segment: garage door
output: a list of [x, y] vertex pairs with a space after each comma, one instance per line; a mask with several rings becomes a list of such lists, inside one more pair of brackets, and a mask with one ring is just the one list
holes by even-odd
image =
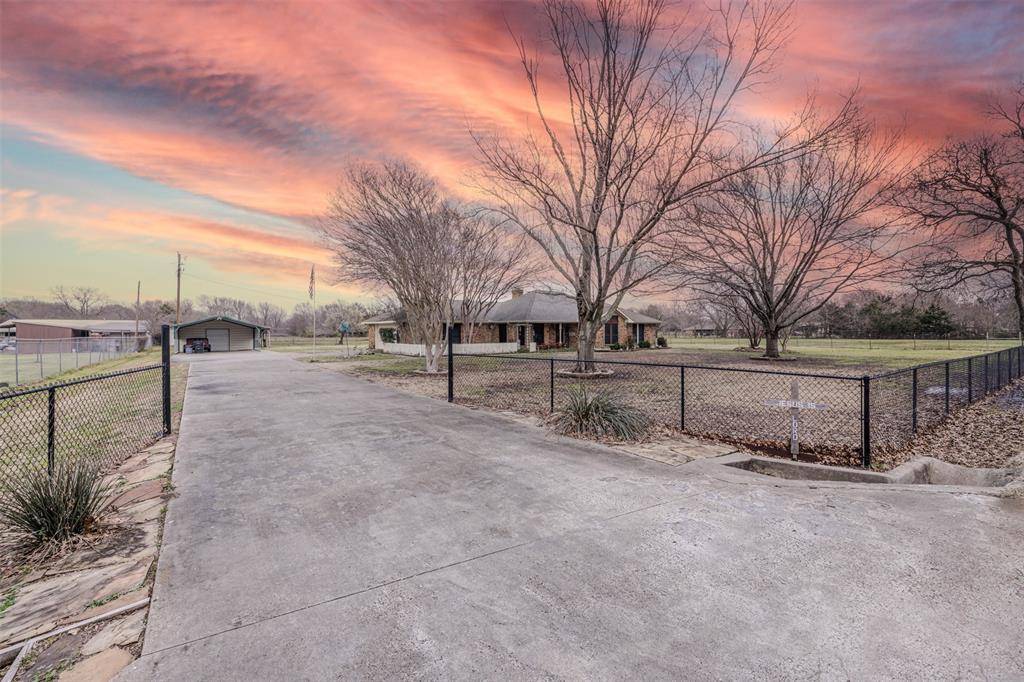
[[229, 331], [225, 329], [207, 329], [207, 338], [210, 344], [212, 351], [230, 351], [229, 338]]

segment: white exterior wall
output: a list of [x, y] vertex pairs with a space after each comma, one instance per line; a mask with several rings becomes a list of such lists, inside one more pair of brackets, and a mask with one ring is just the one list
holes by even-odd
[[177, 329], [177, 337], [175, 341], [176, 352], [182, 352], [187, 338], [205, 338], [208, 329], [228, 329], [230, 351], [254, 350], [254, 333], [258, 339], [258, 332], [249, 327], [224, 321], [211, 321]]
[[[453, 344], [454, 353], [480, 355], [513, 353], [518, 351], [518, 343], [514, 342], [507, 343], [489, 343]], [[379, 347], [384, 353], [414, 356], [425, 356], [425, 346], [421, 344], [381, 343]]]

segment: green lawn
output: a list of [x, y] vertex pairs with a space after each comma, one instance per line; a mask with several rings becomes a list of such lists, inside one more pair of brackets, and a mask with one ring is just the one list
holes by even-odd
[[[154, 369], [57, 388], [55, 392], [55, 455], [57, 462], [86, 457], [105, 466], [141, 449], [162, 435], [161, 369]], [[17, 479], [24, 469], [45, 466], [47, 458], [48, 395], [46, 390], [5, 399], [0, 406], [0, 487]], [[154, 349], [51, 376], [41, 383], [47, 384], [157, 364], [160, 360], [160, 349]], [[176, 363], [171, 366], [172, 420], [181, 412], [188, 367], [186, 363]], [[33, 388], [32, 384], [23, 384], [19, 390]]]
[[130, 366], [141, 356], [149, 355], [156, 358], [153, 362], [159, 362], [159, 349], [122, 355], [107, 352], [77, 353], [72, 352], [16, 355], [13, 351], [0, 353], [0, 384], [5, 383], [11, 386], [24, 386], [44, 380], [50, 381], [68, 377], [99, 373], [123, 367]]
[[[789, 341], [785, 354], [792, 357], [823, 361], [842, 366], [872, 366], [903, 367], [935, 361], [952, 359], [1007, 349], [1019, 345], [1017, 339], [967, 340], [879, 340], [857, 339], [810, 339], [794, 338]], [[669, 349], [680, 351], [731, 353], [735, 349], [746, 345], [745, 339], [708, 337], [701, 338], [668, 336]]]
[[[346, 353], [368, 348], [368, 337], [348, 337], [342, 345], [337, 337], [317, 337], [315, 349], [316, 354], [333, 355], [345, 355]], [[269, 350], [273, 351], [303, 354], [312, 354], [314, 350], [313, 340], [308, 337], [270, 337]]]

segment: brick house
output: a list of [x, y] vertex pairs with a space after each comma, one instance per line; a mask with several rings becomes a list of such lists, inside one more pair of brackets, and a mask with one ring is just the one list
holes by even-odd
[[[578, 333], [578, 316], [575, 301], [566, 296], [534, 291], [525, 293], [520, 290], [514, 290], [510, 299], [497, 303], [486, 315], [484, 321], [473, 326], [472, 339], [473, 343], [496, 343], [517, 342], [521, 348], [575, 347]], [[635, 310], [619, 307], [597, 335], [596, 346], [600, 348], [616, 343], [624, 344], [648, 341], [654, 346], [661, 321]], [[401, 314], [367, 319], [370, 348], [375, 348], [382, 341], [381, 332], [388, 328], [401, 340], [405, 326], [399, 318]], [[457, 343], [469, 341], [469, 325], [457, 320], [452, 326], [453, 340]]]

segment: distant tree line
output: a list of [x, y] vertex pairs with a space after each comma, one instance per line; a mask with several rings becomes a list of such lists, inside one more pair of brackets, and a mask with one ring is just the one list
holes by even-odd
[[[0, 300], [0, 321], [8, 319], [136, 319], [136, 306], [115, 302], [97, 288], [57, 286], [53, 291], [51, 300], [28, 298], [10, 298]], [[312, 336], [312, 306], [308, 303], [299, 303], [290, 312], [283, 307], [266, 301], [254, 302], [229, 297], [200, 295], [196, 300], [183, 299], [181, 303], [181, 318], [183, 322], [221, 315], [255, 323], [268, 328], [273, 335]], [[317, 306], [317, 336], [339, 336], [339, 328], [344, 324], [349, 330], [349, 334], [362, 335], [366, 333], [365, 319], [392, 309], [393, 304], [382, 300], [366, 305], [356, 302], [347, 303], [339, 300]], [[150, 299], [141, 302], [138, 312], [140, 322], [155, 334], [163, 324], [172, 324], [175, 320], [175, 302], [171, 300]]]
[[[909, 294], [891, 294], [873, 291], [858, 291], [829, 302], [792, 330], [792, 335], [811, 338], [943, 338], [947, 337], [960, 338], [1012, 337], [1017, 334], [1016, 305], [1008, 298], [994, 301], [979, 297], [964, 297], [934, 296], [926, 298]], [[701, 298], [693, 301], [650, 305], [643, 312], [662, 320], [662, 333], [747, 338], [753, 348], [759, 347], [763, 333], [742, 306], [733, 307], [714, 299]]]

